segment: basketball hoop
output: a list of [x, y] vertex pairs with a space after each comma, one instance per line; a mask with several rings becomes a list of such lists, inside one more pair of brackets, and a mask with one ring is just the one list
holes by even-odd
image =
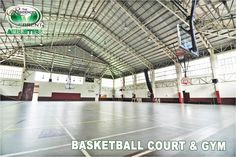
[[186, 52], [182, 49], [180, 48], [179, 47], [176, 51], [176, 53], [175, 53], [179, 60], [183, 60]]
[[191, 79], [186, 77], [185, 77], [183, 78], [182, 78], [181, 82], [184, 86], [185, 85], [191, 84]]

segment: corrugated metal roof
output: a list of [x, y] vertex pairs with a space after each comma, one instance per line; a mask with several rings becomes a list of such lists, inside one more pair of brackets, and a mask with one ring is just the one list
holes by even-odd
[[[138, 72], [146, 68], [156, 68], [173, 63], [172, 59], [167, 56], [167, 51], [173, 52], [178, 45], [176, 25], [180, 24], [187, 28], [189, 27], [182, 21], [187, 19], [180, 10], [176, 7], [175, 3], [179, 3], [184, 8], [186, 12], [190, 12], [191, 6], [191, 1], [187, 0], [162, 1], [154, 0], [40, 0], [36, 1], [28, 0], [22, 0], [14, 1], [2, 0], [0, 6], [1, 27], [0, 28], [0, 52], [2, 61], [1, 64], [12, 64], [23, 65], [23, 47], [25, 48], [27, 69], [36, 67], [40, 70], [48, 69], [53, 71], [61, 68], [62, 73], [67, 73], [72, 72], [76, 75], [89, 75], [111, 77], [118, 77]], [[230, 43], [235, 45], [236, 41], [236, 30], [235, 26], [236, 20], [236, 2], [233, 0], [229, 0], [225, 2], [216, 0], [206, 1], [201, 0], [196, 10], [196, 27], [198, 31], [197, 42], [201, 55], [207, 55], [207, 48], [199, 37], [199, 33], [216, 49]], [[8, 7], [21, 4], [36, 6], [42, 13], [44, 26], [42, 35], [28, 36], [6, 36], [5, 31], [12, 26], [6, 21], [5, 11]], [[72, 50], [68, 51], [69, 47]], [[155, 39], [150, 38], [155, 37]]]

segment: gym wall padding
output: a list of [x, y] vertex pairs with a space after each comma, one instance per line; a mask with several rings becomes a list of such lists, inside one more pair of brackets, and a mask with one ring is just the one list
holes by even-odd
[[53, 92], [51, 97], [53, 101], [54, 100], [60, 100], [65, 101], [68, 100], [66, 101], [75, 100], [73, 101], [77, 100], [80, 100], [81, 94], [79, 93], [63, 93]]

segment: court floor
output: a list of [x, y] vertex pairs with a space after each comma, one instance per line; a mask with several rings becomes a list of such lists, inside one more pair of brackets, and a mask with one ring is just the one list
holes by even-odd
[[[9, 102], [0, 102], [0, 154], [2, 157], [11, 156], [31, 156], [29, 157], [40, 156], [144, 156], [200, 156], [214, 156], [231, 157], [235, 156], [236, 144], [236, 107], [228, 105], [218, 105], [170, 104], [119, 102]], [[200, 149], [192, 151], [187, 148], [183, 151], [146, 150], [148, 141], [161, 141], [159, 140], [177, 141], [184, 140], [188, 143], [195, 140], [199, 146], [204, 141], [226, 141], [226, 151], [204, 151]], [[140, 151], [128, 150], [88, 150], [84, 151], [71, 149], [71, 140], [102, 140], [141, 141], [145, 149]]]

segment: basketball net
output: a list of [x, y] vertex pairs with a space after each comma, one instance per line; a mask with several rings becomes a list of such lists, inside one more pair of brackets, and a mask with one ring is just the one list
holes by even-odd
[[181, 82], [183, 85], [187, 85], [191, 84], [191, 79], [187, 77], [183, 77], [181, 81]]
[[183, 60], [186, 52], [182, 49], [180, 48], [179, 47], [176, 51], [176, 53], [175, 53], [179, 60]]

